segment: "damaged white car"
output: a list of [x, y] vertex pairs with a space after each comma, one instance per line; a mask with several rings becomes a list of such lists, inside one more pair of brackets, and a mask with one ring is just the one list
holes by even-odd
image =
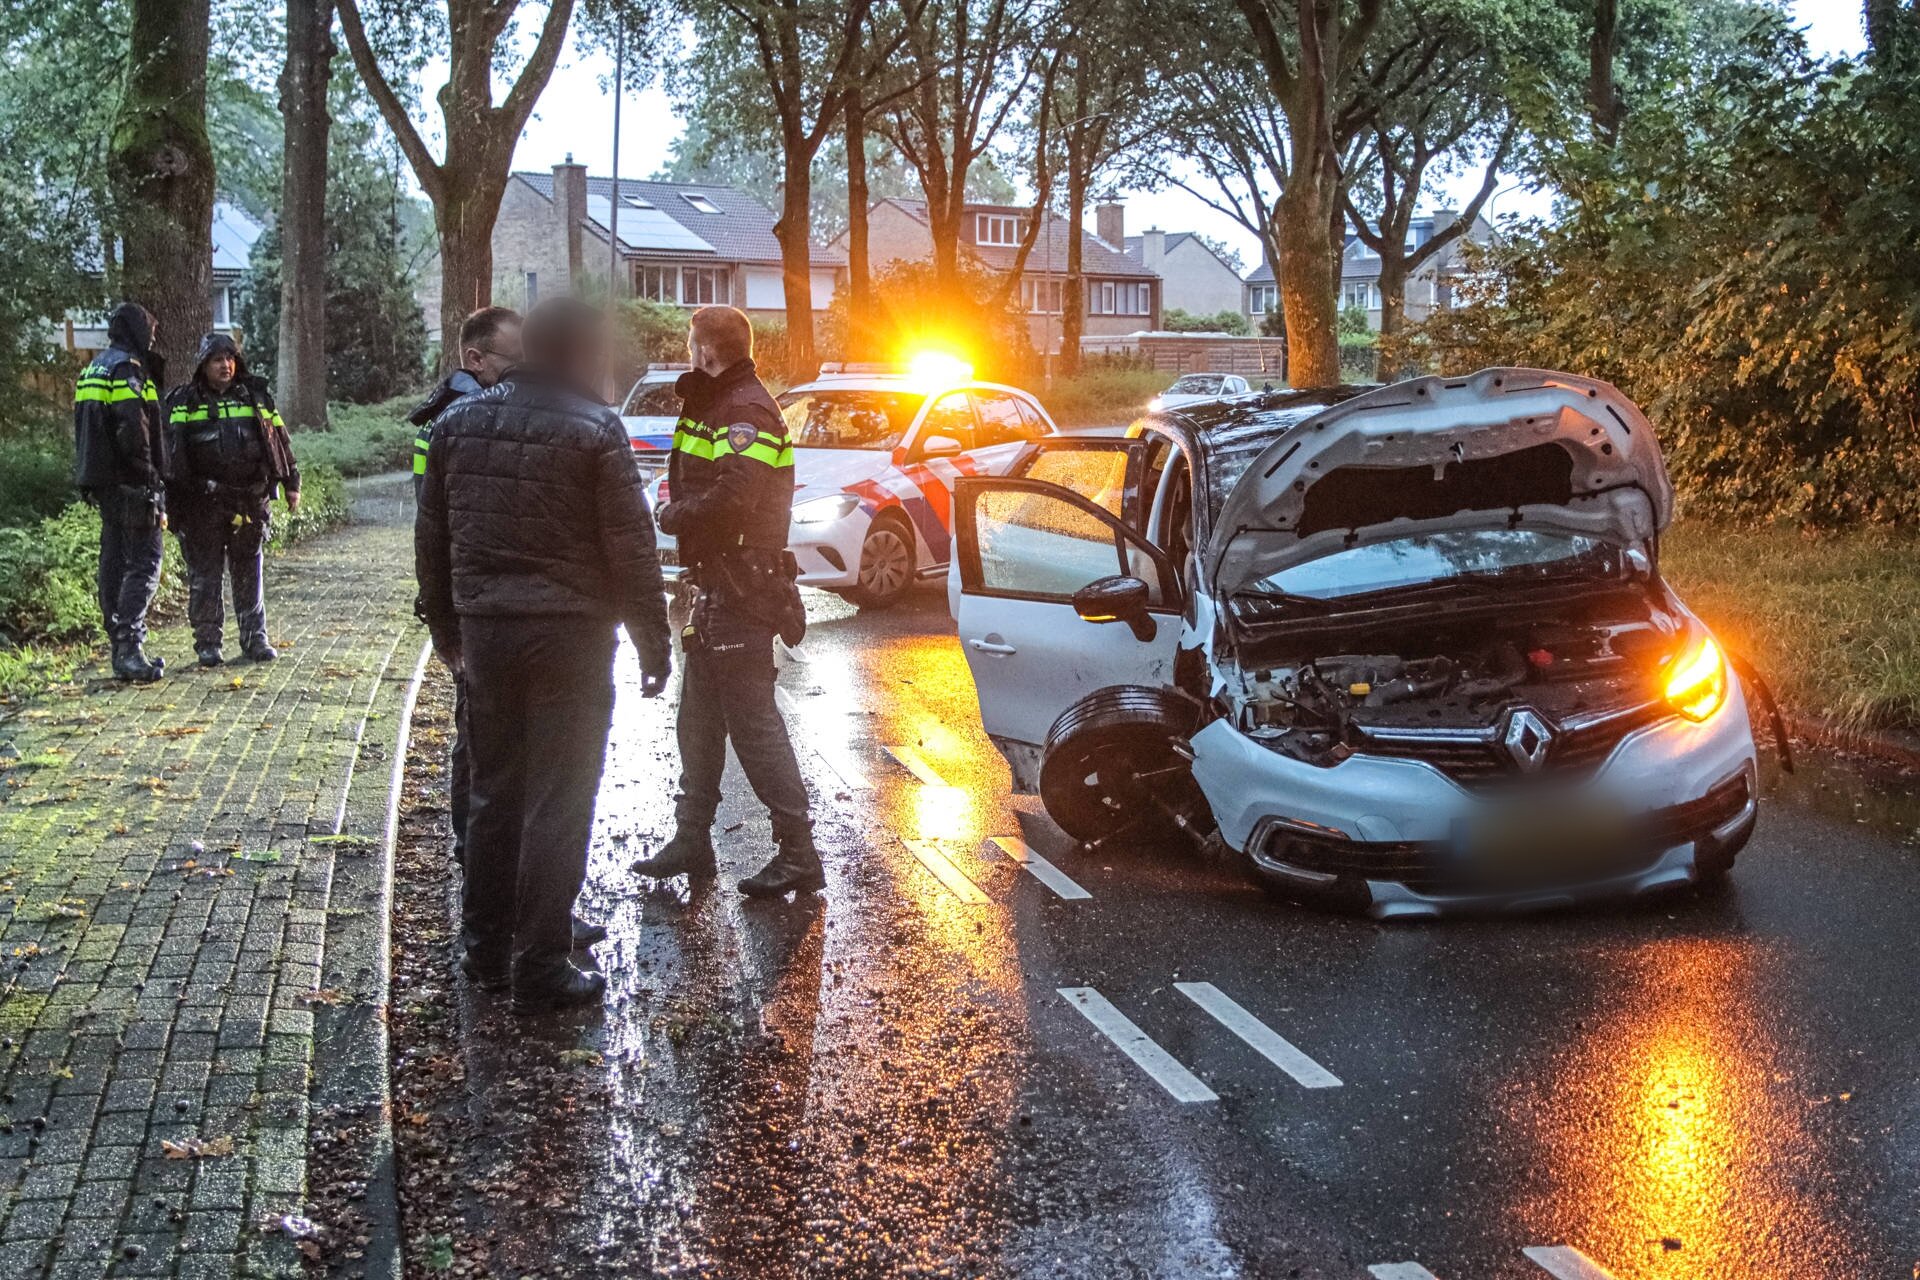
[[955, 494], [959, 553], [949, 592], [987, 730], [1011, 764], [1017, 789], [1038, 792], [1058, 825], [1083, 841], [1216, 831], [1262, 881], [1283, 893], [1396, 917], [1439, 915], [1456, 908], [1531, 907], [1656, 890], [1725, 875], [1756, 824], [1756, 754], [1741, 681], [1714, 639], [1660, 577], [1658, 541], [1674, 502], [1653, 429], [1611, 385], [1563, 373], [1494, 368], [1463, 379], [1424, 378], [1375, 389], [1280, 393], [1146, 417], [1126, 437], [1037, 441], [1010, 477], [961, 479]]

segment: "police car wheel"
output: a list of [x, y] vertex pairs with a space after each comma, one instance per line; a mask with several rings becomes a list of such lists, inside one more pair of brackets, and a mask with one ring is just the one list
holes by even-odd
[[912, 583], [914, 575], [913, 545], [910, 536], [900, 524], [890, 519], [876, 520], [863, 541], [857, 587], [846, 593], [848, 599], [865, 609], [885, 609], [897, 603]]

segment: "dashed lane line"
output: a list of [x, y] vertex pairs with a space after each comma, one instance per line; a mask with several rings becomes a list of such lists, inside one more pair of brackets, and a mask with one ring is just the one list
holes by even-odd
[[903, 839], [902, 844], [962, 902], [969, 904], [983, 904], [991, 901], [988, 895], [955, 864], [944, 852], [930, 841]]
[[1416, 1262], [1377, 1263], [1368, 1267], [1369, 1274], [1377, 1280], [1439, 1280], [1434, 1274]]
[[1160, 1046], [1095, 989], [1090, 987], [1063, 988], [1057, 991], [1098, 1030], [1177, 1101], [1187, 1103], [1217, 1101], [1218, 1095]]
[[1059, 898], [1067, 900], [1089, 900], [1092, 895], [1048, 860], [1031, 849], [1019, 836], [993, 836], [990, 840], [1007, 855], [1055, 893]]
[[[813, 732], [802, 732], [797, 739], [803, 745], [833, 773], [846, 790], [871, 790], [871, 784], [864, 771], [845, 749], [844, 743]], [[776, 702], [784, 718], [791, 722], [800, 720], [804, 724], [806, 717], [802, 716], [794, 699], [783, 686], [776, 685], [775, 694]]]
[[1563, 1246], [1533, 1246], [1522, 1249], [1523, 1256], [1558, 1280], [1614, 1280], [1610, 1274], [1575, 1247]]
[[886, 750], [898, 764], [925, 785], [943, 788], [949, 786], [938, 772], [925, 760], [915, 748], [903, 745], [887, 745]]
[[1175, 988], [1255, 1050], [1306, 1088], [1315, 1089], [1342, 1086], [1342, 1081], [1267, 1026], [1242, 1006], [1212, 984], [1205, 982], [1175, 982]]

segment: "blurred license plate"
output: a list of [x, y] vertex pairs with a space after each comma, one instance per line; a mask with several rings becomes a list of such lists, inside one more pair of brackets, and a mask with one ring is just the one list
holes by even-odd
[[1452, 836], [1456, 854], [1481, 875], [1502, 882], [1574, 878], [1583, 875], [1599, 875], [1620, 866], [1633, 855], [1631, 833], [1623, 815], [1613, 806], [1556, 804], [1544, 805], [1512, 804], [1476, 818], [1457, 821]]

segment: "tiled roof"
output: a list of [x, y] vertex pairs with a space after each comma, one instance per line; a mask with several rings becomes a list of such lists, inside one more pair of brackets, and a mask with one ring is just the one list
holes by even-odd
[[[1144, 239], [1142, 235], [1125, 236], [1124, 249], [1125, 255], [1132, 261], [1139, 263], [1143, 261], [1144, 249]], [[1184, 242], [1195, 234], [1187, 232], [1164, 232], [1163, 254], [1171, 254]]]
[[[635, 257], [703, 258], [754, 263], [780, 263], [781, 248], [774, 234], [775, 215], [749, 195], [733, 187], [715, 184], [681, 184], [622, 178], [619, 182], [619, 198], [642, 200], [705, 243], [711, 250], [682, 248], [654, 249], [636, 246], [622, 234], [622, 250]], [[553, 199], [553, 174], [549, 171], [514, 173], [548, 200]], [[845, 253], [816, 243], [811, 250], [811, 262], [818, 267], [844, 265]], [[609, 199], [614, 195], [611, 178], [587, 177], [587, 198]], [[689, 196], [702, 197], [718, 208], [719, 213], [704, 213], [687, 200]], [[624, 206], [620, 214], [625, 225], [629, 206]]]
[[[1082, 274], [1088, 276], [1158, 280], [1158, 274], [1129, 259], [1122, 251], [1082, 229]], [[1027, 274], [1064, 274], [1068, 268], [1069, 222], [1064, 218], [1049, 213], [1024, 267]], [[1003, 272], [1011, 269], [1017, 256], [1017, 246], [963, 244], [965, 250], [988, 269]], [[1032, 207], [967, 204], [966, 213], [1003, 213], [1031, 217]], [[925, 200], [895, 199], [890, 201], [923, 223], [930, 221]]]

